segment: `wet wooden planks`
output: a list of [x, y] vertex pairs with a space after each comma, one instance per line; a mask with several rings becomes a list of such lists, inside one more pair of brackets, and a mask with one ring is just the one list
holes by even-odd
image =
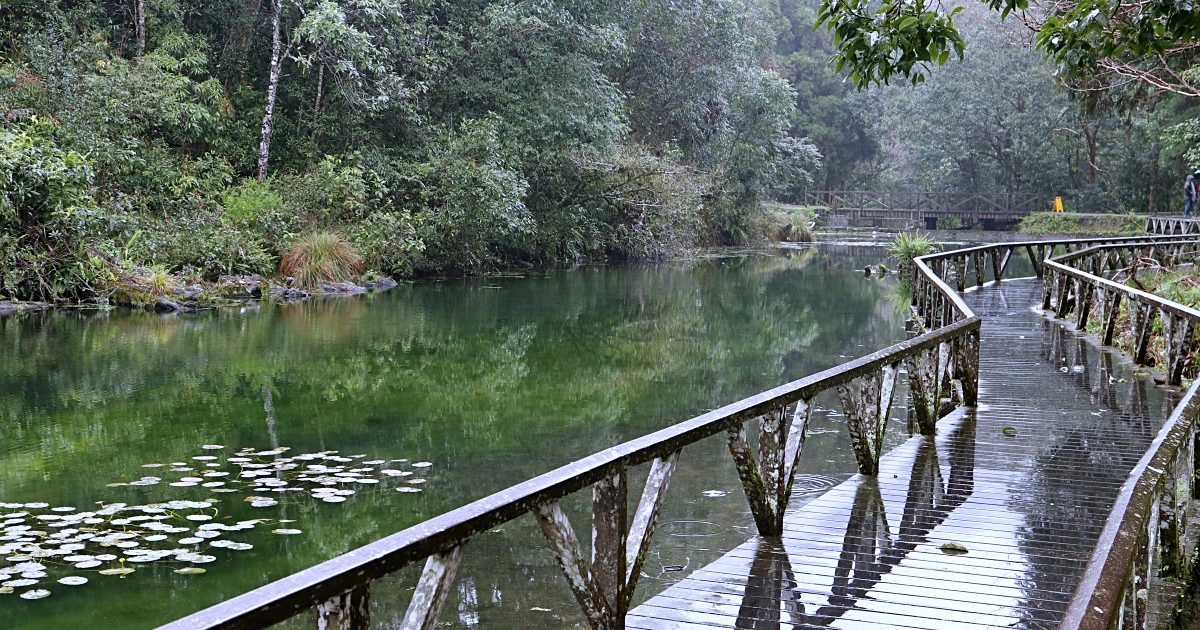
[[[634, 628], [934, 628], [1050, 628], [1058, 625], [1119, 487], [1174, 406], [1175, 396], [1134, 375], [1129, 364], [1030, 310], [1040, 300], [1040, 284], [1024, 279], [970, 293], [970, 304], [984, 320], [980, 364], [980, 406], [960, 410], [940, 421], [937, 438], [913, 438], [883, 457], [878, 478], [856, 476], [786, 516], [783, 536], [777, 539], [753, 538], [628, 613], [627, 627]], [[961, 545], [968, 552], [950, 555], [941, 548], [947, 544]]]

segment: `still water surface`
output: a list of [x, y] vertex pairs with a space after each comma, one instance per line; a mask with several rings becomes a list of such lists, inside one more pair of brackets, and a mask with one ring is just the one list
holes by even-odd
[[[603, 267], [414, 284], [380, 295], [172, 317], [132, 313], [57, 313], [0, 320], [0, 505], [0, 525], [27, 503], [94, 511], [104, 504], [216, 499], [213, 524], [270, 518], [252, 529], [226, 535], [253, 546], [252, 550], [210, 549], [211, 540], [185, 546], [215, 556], [204, 575], [174, 574], [183, 562], [141, 563], [125, 578], [96, 573], [117, 563], [77, 570], [59, 557], [46, 559], [41, 584], [0, 595], [0, 619], [13, 628], [151, 627], [246, 591], [583, 456], [897, 341], [904, 335], [896, 281], [862, 277], [862, 267], [886, 259], [883, 248], [829, 244], [810, 248], [754, 251], [655, 266]], [[472, 541], [442, 620], [456, 627], [576, 627], [583, 621], [533, 519], [524, 516]], [[745, 539], [754, 528], [723, 440], [713, 438], [683, 451], [638, 592], [643, 599]], [[167, 472], [174, 462], [238, 471], [227, 459], [240, 449], [268, 450], [283, 446], [289, 455], [334, 451], [414, 474], [361, 485], [342, 503], [327, 503], [302, 493], [282, 493], [279, 505], [251, 508], [247, 492], [215, 494], [202, 486], [167, 486], [188, 472]], [[853, 456], [838, 414], [816, 414], [797, 485], [819, 492], [854, 471]], [[373, 618], [384, 627], [399, 621], [415, 580], [415, 568], [376, 583], [372, 591]], [[586, 546], [584, 496], [566, 503]], [[157, 474], [164, 482], [145, 486], [108, 486]], [[46, 599], [24, 600], [17, 596], [33, 587], [52, 591]], [[62, 586], [54, 580], [70, 574], [90, 579], [82, 586]], [[425, 478], [419, 492], [396, 492], [412, 478]], [[631, 495], [636, 499], [645, 470], [631, 475]], [[122, 526], [142, 540], [148, 533], [135, 523]], [[272, 535], [274, 528], [301, 529], [302, 535]], [[168, 550], [189, 534], [167, 534]], [[165, 522], [193, 527], [180, 513]], [[0, 572], [17, 562], [0, 558]], [[19, 528], [3, 536], [30, 536]]]

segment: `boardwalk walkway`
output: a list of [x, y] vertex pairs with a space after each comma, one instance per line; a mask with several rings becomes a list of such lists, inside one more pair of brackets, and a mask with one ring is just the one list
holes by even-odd
[[[914, 437], [884, 457], [878, 479], [858, 475], [788, 515], [781, 540], [756, 537], [629, 612], [627, 628], [805, 628], [828, 627], [955, 628], [1053, 628], [1059, 623], [1120, 487], [1167, 417], [1178, 398], [1140, 377], [1115, 353], [1102, 350], [1029, 309], [1041, 299], [1040, 282], [1019, 279], [967, 294], [970, 306], [982, 319], [980, 404], [941, 419], [936, 439]], [[958, 543], [967, 553], [949, 554], [941, 550], [945, 543]]]

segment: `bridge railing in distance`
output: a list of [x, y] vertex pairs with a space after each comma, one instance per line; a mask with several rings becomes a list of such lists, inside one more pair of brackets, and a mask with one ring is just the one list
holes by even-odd
[[[1163, 626], [1173, 618], [1175, 597], [1194, 569], [1193, 548], [1197, 525], [1188, 518], [1192, 501], [1198, 497], [1196, 484], [1197, 442], [1200, 437], [1200, 380], [1193, 382], [1123, 486], [1101, 533], [1082, 580], [1074, 594], [1061, 627], [1074, 630], [1143, 629]], [[1077, 328], [1086, 329], [1091, 311], [1099, 312], [1100, 333], [1106, 345], [1115, 342], [1140, 364], [1148, 364], [1147, 348], [1155, 338], [1163, 345], [1163, 359], [1157, 366], [1169, 383], [1177, 385], [1196, 360], [1195, 334], [1200, 327], [1200, 311], [1104, 278], [1106, 272], [1127, 266], [1134, 257], [1148, 256], [1168, 265], [1194, 259], [1200, 250], [1200, 237], [1192, 236], [1170, 242], [1157, 241], [1093, 247], [1046, 261], [1045, 307], [1061, 317], [1074, 316]], [[1114, 338], [1115, 322], [1123, 306], [1129, 334]], [[1152, 325], [1156, 316], [1162, 321], [1158, 329]]]
[[1200, 234], [1200, 219], [1196, 219], [1177, 217], [1147, 217], [1146, 231], [1155, 234], [1161, 234], [1170, 235], [1179, 234], [1183, 235], [1190, 234]]
[[[983, 284], [990, 258], [995, 279], [1002, 278], [1012, 253], [1025, 249], [1040, 260], [1056, 251], [1123, 239], [1087, 239], [1081, 240], [1010, 243], [935, 254], [914, 261], [913, 307], [923, 329], [910, 339], [591, 455], [169, 624], [169, 629], [266, 627], [315, 608], [319, 627], [364, 628], [368, 626], [371, 582], [416, 562], [425, 563], [402, 623], [403, 629], [433, 628], [454, 583], [456, 573], [470, 540], [504, 523], [530, 513], [537, 521], [590, 627], [622, 628], [674, 469], [685, 447], [723, 433], [760, 535], [775, 536], [781, 531], [815, 396], [836, 390], [845, 415], [860, 473], [876, 475], [885, 431], [899, 375], [906, 372], [917, 431], [932, 435], [938, 419], [950, 411], [943, 402], [974, 405], [978, 386], [978, 352], [980, 321], [946, 280], [953, 277], [958, 289], [965, 288], [969, 266], [974, 266], [977, 284]], [[592, 495], [591, 554], [586, 556], [559, 500], [589, 488]], [[647, 463], [650, 470], [635, 511], [627, 514], [628, 470]]]
[[946, 192], [891, 190], [876, 191], [854, 190], [836, 190], [806, 191], [801, 195], [803, 205], [823, 207], [835, 212], [849, 212], [857, 218], [866, 218], [873, 215], [872, 211], [899, 211], [924, 213], [929, 215], [975, 213], [987, 215], [1020, 217], [1033, 212], [1049, 211], [1052, 207], [1053, 196], [1045, 193], [1013, 192]]

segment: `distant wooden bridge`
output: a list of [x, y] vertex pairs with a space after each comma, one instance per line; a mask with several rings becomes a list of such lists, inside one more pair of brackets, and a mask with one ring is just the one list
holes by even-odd
[[978, 226], [987, 229], [995, 229], [1013, 226], [1029, 213], [1051, 211], [1054, 195], [1039, 193], [976, 192], [971, 193], [912, 191], [806, 191], [803, 195], [803, 205], [819, 207], [826, 224], [832, 227], [866, 226], [871, 227], [901, 227], [922, 226], [928, 229], [938, 229], [940, 219], [944, 227], [949, 218], [962, 227]]
[[[314, 610], [319, 628], [368, 628], [373, 582], [417, 561], [425, 565], [399, 628], [432, 629], [438, 622], [469, 540], [526, 514], [536, 519], [588, 624], [596, 629], [885, 627], [890, 628], [1158, 628], [1171, 618], [1181, 585], [1194, 569], [1196, 449], [1200, 443], [1200, 378], [1180, 392], [1182, 380], [1196, 377], [1198, 311], [1110, 280], [1109, 272], [1151, 259], [1166, 267], [1200, 260], [1200, 223], [1150, 227], [1184, 230], [1184, 235], [996, 243], [917, 258], [911, 290], [914, 333], [902, 342], [587, 457], [170, 624], [168, 628], [259, 628]], [[676, 463], [688, 446], [717, 435], [727, 443], [759, 535], [636, 607], [630, 607]], [[860, 473], [801, 509], [788, 510], [794, 477], [817, 396], [840, 400]], [[585, 489], [591, 491], [590, 553], [581, 543], [559, 501]], [[894, 399], [907, 400], [910, 440], [884, 455], [883, 437]], [[628, 513], [630, 468], [649, 465], [637, 508]], [[1168, 392], [1116, 356], [1119, 352], [1158, 370]], [[1036, 278], [1007, 279], [1015, 256], [1029, 255]], [[1116, 348], [1102, 349], [1084, 329]]]

